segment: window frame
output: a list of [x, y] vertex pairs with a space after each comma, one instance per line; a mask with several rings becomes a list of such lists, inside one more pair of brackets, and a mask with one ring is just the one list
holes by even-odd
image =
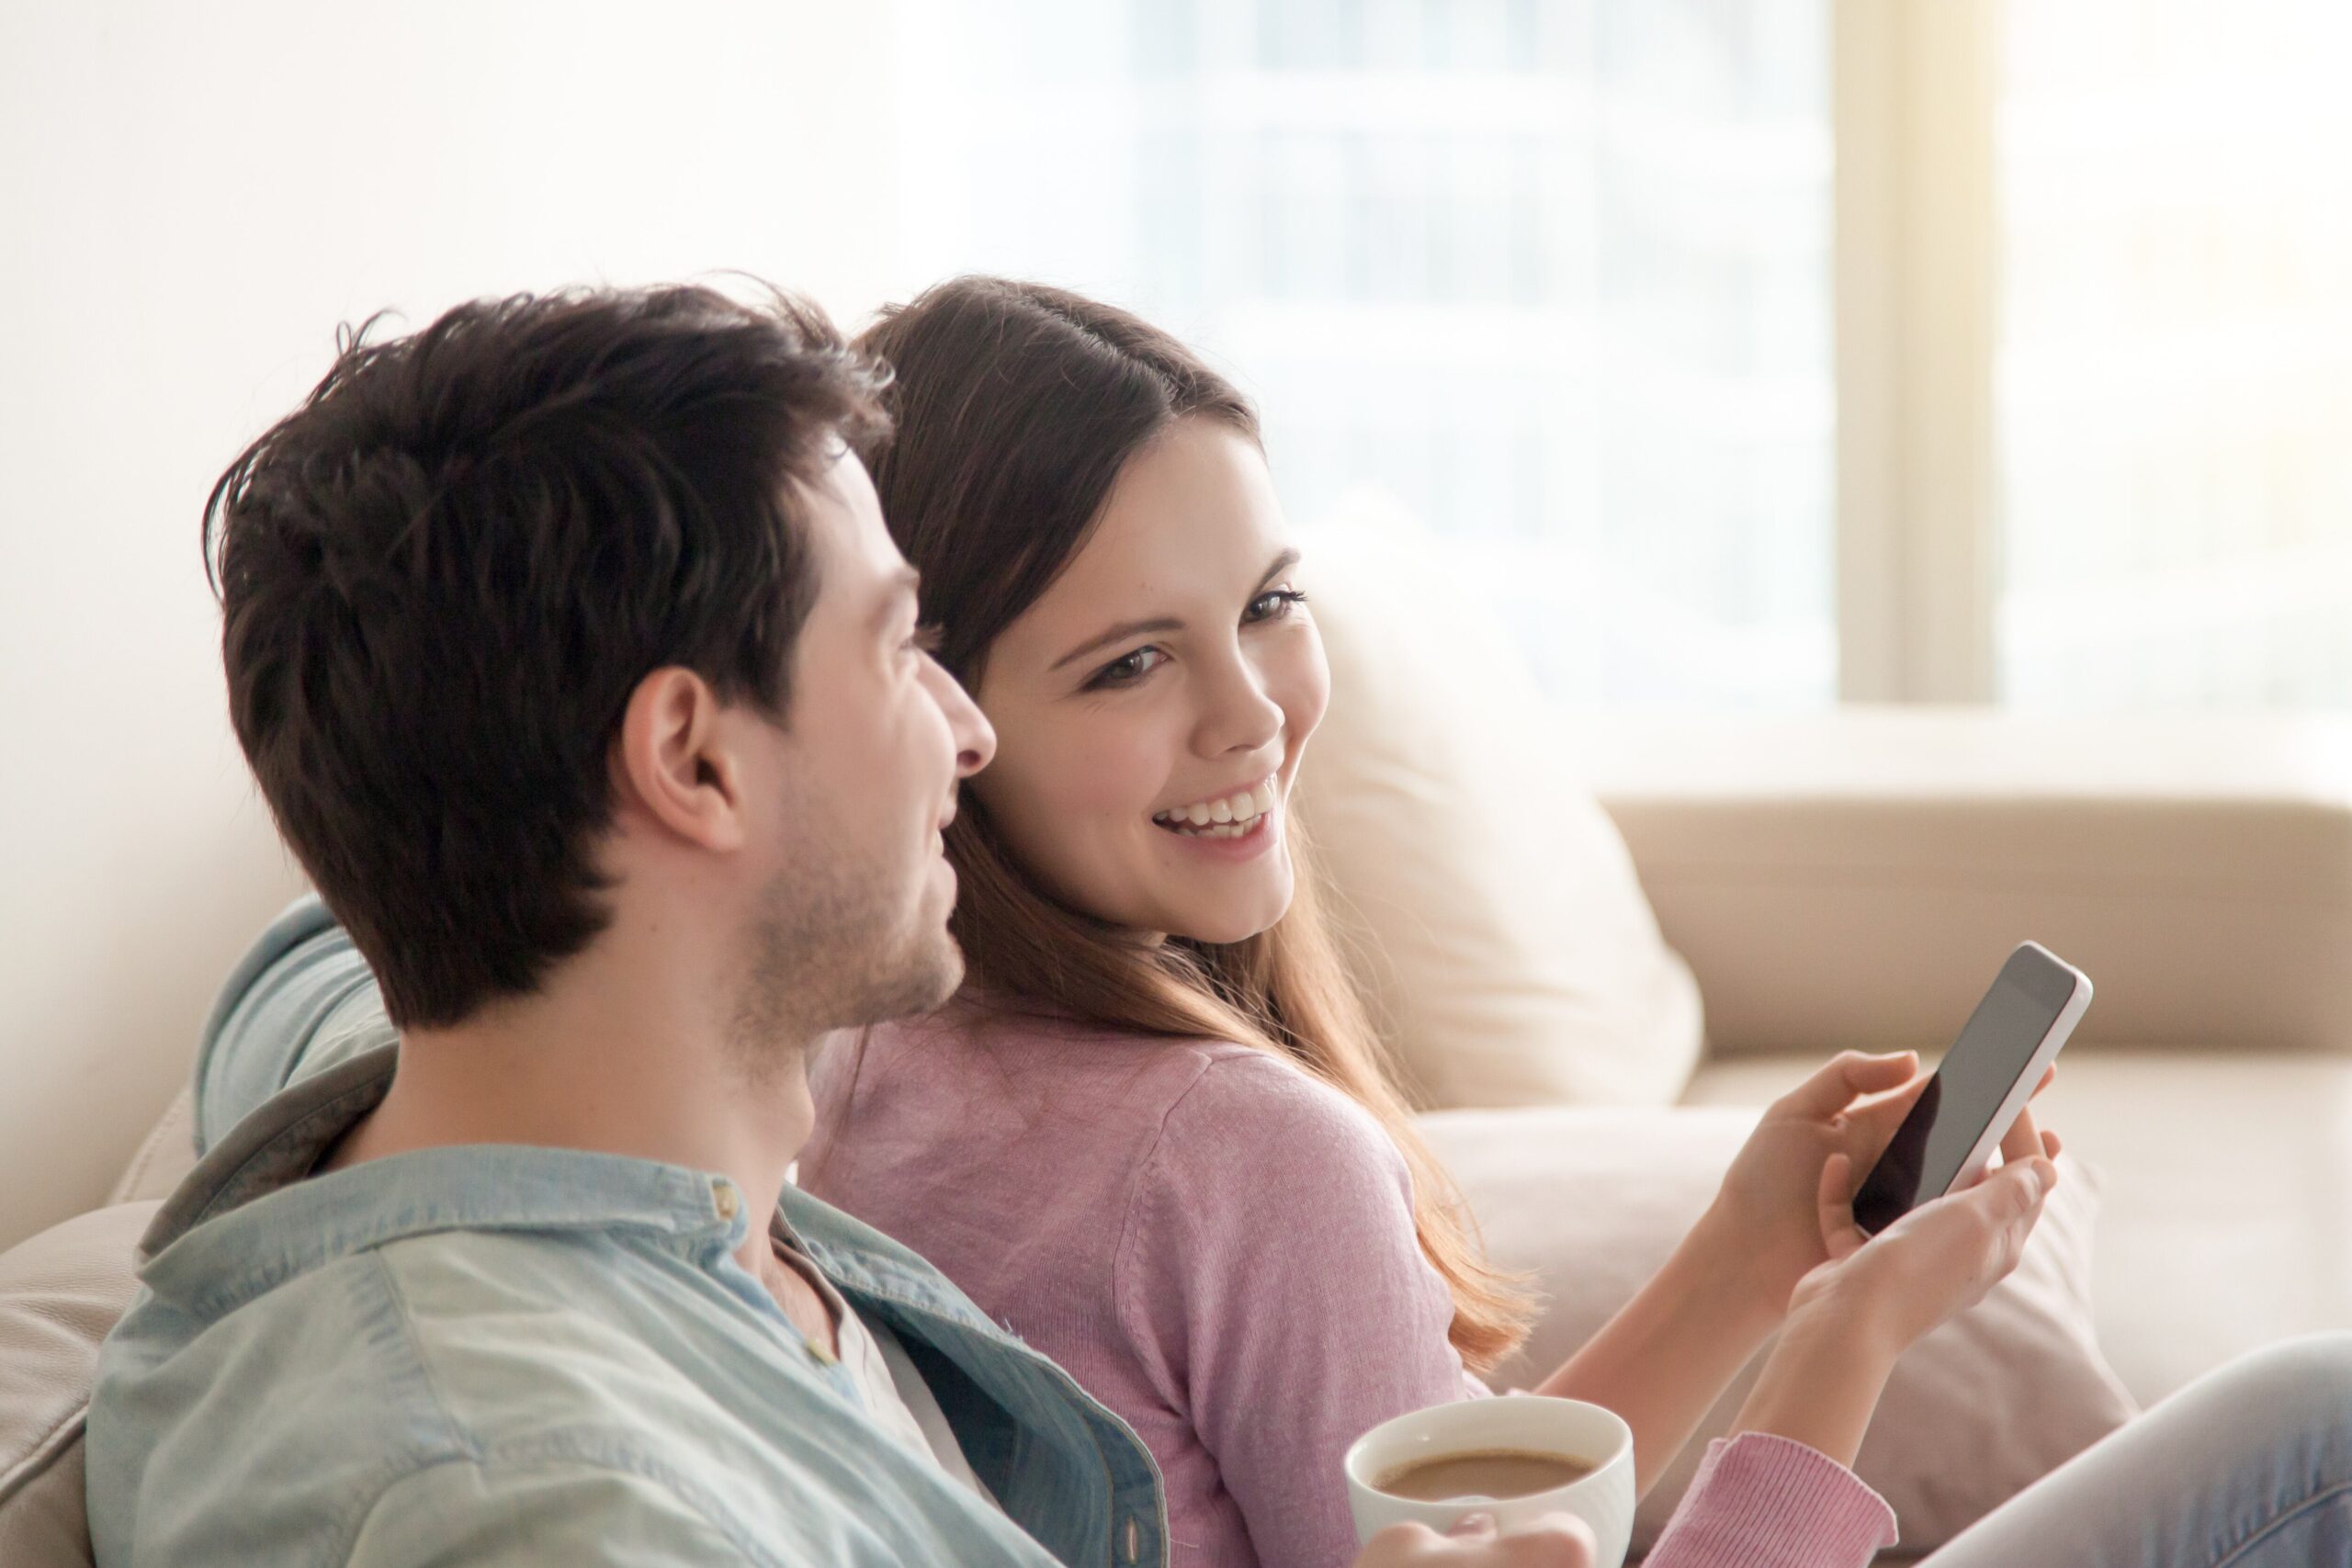
[[1845, 703], [1991, 703], [1999, 696], [1995, 639], [1999, 536], [1993, 367], [1997, 327], [1995, 178], [1999, 0], [1831, 0], [1832, 68], [1834, 379], [1838, 394], [1836, 535], [1838, 699]]

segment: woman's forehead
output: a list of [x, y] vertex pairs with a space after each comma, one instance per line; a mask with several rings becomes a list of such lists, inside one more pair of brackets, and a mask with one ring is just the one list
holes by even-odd
[[1091, 626], [1125, 620], [1211, 613], [1224, 618], [1258, 585], [1270, 562], [1289, 543], [1288, 531], [1262, 457], [1249, 438], [1212, 422], [1187, 419], [1172, 426], [1123, 468], [1101, 514], [1067, 569], [1023, 618], [1083, 636]]

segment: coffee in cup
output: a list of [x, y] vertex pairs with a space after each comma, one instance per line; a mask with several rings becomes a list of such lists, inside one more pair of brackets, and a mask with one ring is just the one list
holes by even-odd
[[1390, 1495], [1421, 1501], [1441, 1502], [1459, 1498], [1509, 1499], [1553, 1490], [1581, 1479], [1596, 1467], [1587, 1461], [1559, 1454], [1521, 1450], [1482, 1450], [1429, 1457], [1412, 1461], [1374, 1480], [1374, 1488]]
[[1351, 1446], [1343, 1461], [1352, 1512], [1362, 1540], [1396, 1523], [1419, 1522], [1442, 1534], [1471, 1512], [1489, 1514], [1506, 1532], [1547, 1515], [1565, 1512], [1581, 1518], [1592, 1530], [1599, 1547], [1596, 1568], [1621, 1568], [1630, 1543], [1636, 1498], [1631, 1429], [1611, 1411], [1585, 1402], [1525, 1394], [1464, 1400], [1398, 1416], [1374, 1428]]

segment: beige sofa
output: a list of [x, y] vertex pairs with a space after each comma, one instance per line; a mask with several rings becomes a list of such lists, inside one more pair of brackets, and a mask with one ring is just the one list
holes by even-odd
[[[1758, 1104], [1836, 1048], [1945, 1044], [2001, 957], [2022, 936], [2041, 939], [2092, 973], [2098, 993], [2046, 1109], [2076, 1152], [2105, 1170], [2106, 1204], [2095, 1242], [2098, 1324], [2109, 1357], [2134, 1393], [2149, 1402], [2242, 1350], [2298, 1332], [2352, 1324], [2352, 724], [2325, 720], [2058, 723], [1984, 714], [1845, 712], [1809, 719], [1577, 722], [1585, 765], [1631, 850], [1666, 938], [1688, 961], [1705, 999], [1709, 1048], [1685, 1099], [1693, 1105]], [[72, 1561], [78, 1462], [74, 1379], [85, 1376], [91, 1325], [129, 1290], [125, 1274], [86, 1263], [34, 1311], [40, 1337], [13, 1366], [0, 1345], [0, 1562]], [[162, 1127], [127, 1174], [118, 1201], [160, 1193], [187, 1162], [185, 1120]], [[1523, 1137], [1529, 1168], [1560, 1135], [1558, 1123], [1533, 1112], [1483, 1124], [1487, 1169], [1516, 1169], [1508, 1139]], [[0, 1297], [20, 1283], [39, 1239], [0, 1259]]]
[[2110, 1363], [2143, 1404], [2244, 1351], [2299, 1333], [2352, 1327], [2352, 724], [2339, 718], [2059, 720], [1951, 712], [1849, 712], [1815, 719], [1596, 726], [1595, 778], [1632, 850], [1666, 937], [1692, 965], [1705, 996], [1710, 1053], [1686, 1098], [1691, 1103], [1755, 1103], [1792, 1080], [1824, 1050], [1946, 1045], [2002, 955], [2021, 937], [2041, 939], [2093, 976], [2097, 996], [2044, 1104], [2047, 1120], [2106, 1177], [2095, 1264], [2099, 1338]]

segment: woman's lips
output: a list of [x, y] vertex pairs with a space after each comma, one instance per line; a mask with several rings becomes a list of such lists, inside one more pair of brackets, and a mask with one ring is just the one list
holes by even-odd
[[1156, 820], [1155, 827], [1178, 843], [1183, 852], [1218, 861], [1237, 863], [1254, 859], [1280, 840], [1281, 805], [1278, 801], [1272, 808], [1260, 813], [1244, 823], [1213, 824], [1202, 829], [1187, 823], [1180, 827]]
[[1254, 824], [1272, 811], [1281, 797], [1280, 775], [1269, 775], [1254, 784], [1214, 797], [1154, 813], [1154, 824], [1181, 835], [1199, 834], [1219, 838], [1236, 838], [1252, 829]]

